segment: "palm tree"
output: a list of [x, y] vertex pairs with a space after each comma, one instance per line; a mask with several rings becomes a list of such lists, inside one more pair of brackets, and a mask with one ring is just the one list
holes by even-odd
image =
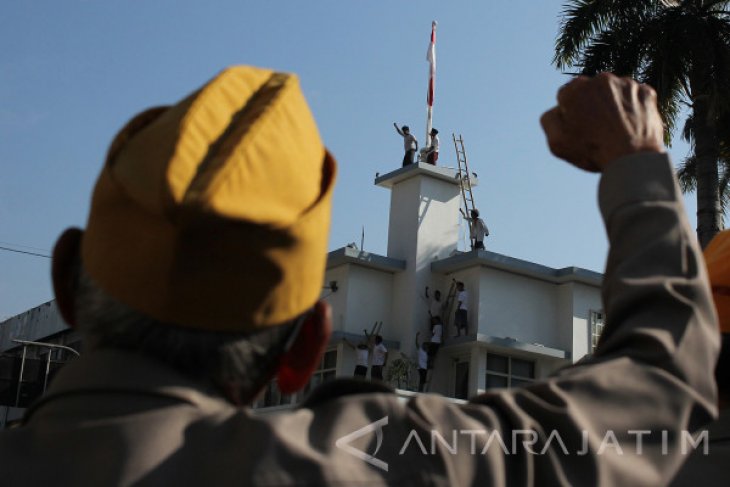
[[[727, 114], [717, 122], [717, 135], [720, 142], [718, 168], [720, 202], [722, 214], [726, 214], [730, 205], [730, 144], [726, 143], [730, 140], [730, 114]], [[696, 173], [696, 159], [693, 155], [689, 155], [679, 167], [677, 173], [680, 185], [684, 193], [687, 192], [695, 191], [697, 182]], [[682, 135], [682, 138], [689, 143], [692, 148], [694, 148], [694, 119], [691, 114], [686, 122]]]
[[[722, 227], [722, 213], [719, 166], [721, 159], [721, 142], [729, 142], [730, 138], [722, 139], [727, 128], [720, 125], [721, 120], [730, 120], [730, 27], [729, 0], [570, 0], [565, 4], [553, 62], [560, 69], [578, 68], [581, 74], [592, 75], [602, 71], [611, 71], [618, 75], [633, 77], [654, 87], [657, 92], [659, 105], [665, 124], [665, 141], [669, 144], [684, 103], [691, 109], [691, 116], [684, 133], [692, 145], [693, 153], [683, 165], [683, 188], [697, 191], [697, 232], [703, 248]], [[722, 178], [727, 179], [727, 171], [722, 171]], [[720, 169], [726, 169], [728, 164], [720, 164]]]

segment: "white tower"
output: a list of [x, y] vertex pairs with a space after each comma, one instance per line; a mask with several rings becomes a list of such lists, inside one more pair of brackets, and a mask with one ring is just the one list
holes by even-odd
[[449, 257], [457, 248], [459, 229], [460, 188], [457, 172], [453, 169], [422, 163], [407, 166], [376, 178], [375, 185], [391, 189], [387, 256], [406, 261], [406, 270], [395, 275], [393, 286], [393, 323], [388, 324], [388, 334], [401, 342], [401, 352], [408, 353], [413, 350], [416, 332], [420, 331], [422, 339], [429, 340], [428, 311], [423, 296], [426, 286], [440, 288], [444, 300], [448, 291], [443, 285], [448, 283], [436, 282], [432, 276], [431, 265], [433, 261]]

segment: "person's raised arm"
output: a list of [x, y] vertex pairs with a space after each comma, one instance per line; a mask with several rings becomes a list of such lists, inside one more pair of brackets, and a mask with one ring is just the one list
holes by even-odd
[[[588, 446], [584, 456], [564, 456], [555, 449], [547, 449], [553, 465], [544, 470], [572, 485], [665, 485], [684, 459], [680, 447], [689, 432], [706, 423], [714, 415], [716, 394], [712, 373], [718, 350], [717, 324], [701, 253], [687, 220], [671, 163], [663, 150], [663, 128], [653, 89], [629, 79], [602, 73], [594, 78], [578, 77], [558, 92], [558, 105], [540, 119], [552, 153], [580, 168], [602, 173], [599, 190], [599, 201], [610, 245], [602, 289], [606, 324], [596, 352], [544, 382], [504, 395], [487, 395], [475, 401], [508, 411], [502, 416], [505, 428], [538, 428], [546, 436], [554, 430], [563, 437], [580, 435]], [[529, 455], [527, 460], [539, 469], [540, 459]], [[607, 437], [622, 450], [604, 447]]]
[[[471, 465], [451, 463], [448, 468], [470, 473], [477, 469], [500, 485], [666, 485], [693, 449], [691, 433], [711, 420], [717, 409], [713, 372], [719, 346], [716, 318], [700, 249], [686, 218], [681, 195], [668, 157], [663, 150], [663, 128], [653, 89], [630, 80], [603, 73], [593, 78], [579, 77], [559, 90], [558, 105], [541, 118], [551, 152], [581, 169], [602, 173], [599, 189], [599, 202], [610, 245], [602, 289], [606, 322], [596, 352], [550, 377], [522, 388], [492, 392], [478, 396], [461, 412], [488, 432], [497, 431], [512, 444], [507, 453], [495, 447], [476, 457]], [[432, 403], [425, 407], [432, 416], [444, 418]]]

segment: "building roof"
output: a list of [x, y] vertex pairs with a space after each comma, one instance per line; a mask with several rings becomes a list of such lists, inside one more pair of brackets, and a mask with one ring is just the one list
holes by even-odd
[[568, 267], [557, 269], [493, 252], [484, 250], [474, 250], [469, 252], [463, 252], [441, 260], [436, 261], [431, 264], [431, 270], [436, 273], [448, 274], [477, 266], [481, 266], [505, 271], [553, 283], [560, 284], [568, 282], [577, 282], [593, 286], [600, 287], [603, 279], [603, 274], [578, 267]]
[[400, 272], [406, 269], [406, 261], [366, 252], [350, 246], [346, 246], [329, 252], [327, 262], [327, 270], [345, 264], [353, 264], [391, 273], [395, 273]]
[[558, 359], [570, 359], [572, 354], [568, 351], [543, 345], [539, 343], [529, 343], [520, 341], [512, 337], [496, 337], [479, 333], [476, 335], [471, 335], [467, 336], [450, 338], [443, 346], [446, 349], [465, 346], [476, 342], [482, 346], [488, 346], [492, 349], [501, 350], [505, 352], [521, 352], [531, 355], [538, 355], [549, 358]]
[[13, 339], [34, 340], [40, 340], [65, 330], [69, 330], [68, 325], [64, 322], [57, 309], [55, 300], [51, 300], [0, 322], [0, 352], [19, 346]]
[[[431, 164], [419, 162], [402, 167], [383, 175], [376, 175], [374, 183], [375, 185], [387, 188], [391, 188], [396, 184], [407, 179], [423, 174], [455, 184], [459, 184], [457, 169], [443, 166], [436, 166]], [[478, 181], [473, 172], [470, 179], [472, 188], [478, 185]]]

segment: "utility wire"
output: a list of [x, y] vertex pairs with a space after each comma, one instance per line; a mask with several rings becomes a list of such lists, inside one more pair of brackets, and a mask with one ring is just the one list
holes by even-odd
[[18, 248], [27, 249], [35, 251], [39, 251], [49, 253], [48, 249], [44, 248], [35, 247], [21, 244], [5, 241], [0, 240], [0, 246], [9, 246], [14, 248]]
[[25, 251], [2, 246], [0, 246], [0, 250], [8, 251], [13, 252], [25, 254], [33, 256], [35, 256], [47, 258], [51, 258], [51, 256], [49, 255], [32, 252]]

